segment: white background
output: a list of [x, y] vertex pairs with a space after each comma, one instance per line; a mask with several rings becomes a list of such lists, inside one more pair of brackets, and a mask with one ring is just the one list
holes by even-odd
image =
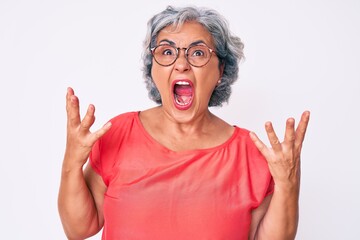
[[[82, 113], [89, 103], [95, 103], [97, 120], [94, 128], [98, 128], [110, 118], [125, 111], [142, 110], [155, 105], [148, 99], [142, 76], [140, 58], [147, 20], [154, 14], [164, 9], [168, 4], [185, 5], [185, 1], [145, 1], [133, 0], [126, 3], [122, 1], [28, 1], [0, 0], [0, 79], [1, 83], [0, 106], [0, 154], [0, 239], [66, 239], [57, 213], [57, 197], [65, 139], [66, 124], [65, 103], [66, 88], [72, 85], [80, 99]], [[360, 96], [360, 0], [250, 1], [191, 1], [193, 4], [215, 8], [228, 19], [232, 31], [241, 37], [245, 44], [246, 61], [241, 64], [239, 79], [233, 88], [233, 94], [228, 105], [213, 111], [230, 123], [256, 131], [260, 136], [265, 137], [263, 127], [265, 121], [272, 120], [278, 132], [282, 134], [286, 117], [293, 116], [298, 120], [303, 110], [310, 110], [312, 115], [303, 150], [300, 224], [297, 239], [357, 239], [360, 234], [359, 222], [360, 184], [359, 172]], [[101, 239], [99, 234], [92, 239]]]

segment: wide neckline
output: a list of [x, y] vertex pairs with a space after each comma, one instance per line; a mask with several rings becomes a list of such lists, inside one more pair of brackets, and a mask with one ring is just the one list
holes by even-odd
[[177, 151], [170, 149], [162, 144], [152, 137], [148, 131], [145, 128], [140, 119], [140, 115], [141, 111], [137, 111], [136, 113], [135, 111], [135, 121], [138, 126], [140, 130], [144, 135], [154, 146], [163, 151], [166, 152], [174, 154], [182, 154], [180, 155], [186, 154], [190, 154], [202, 152], [208, 152], [217, 151], [225, 147], [230, 144], [237, 135], [240, 128], [234, 125], [234, 129], [232, 134], [227, 140], [220, 144], [212, 147], [206, 148], [194, 149], [179, 151]]

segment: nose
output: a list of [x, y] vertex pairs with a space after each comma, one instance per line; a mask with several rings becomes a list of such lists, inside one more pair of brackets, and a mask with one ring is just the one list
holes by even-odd
[[175, 62], [174, 64], [175, 70], [180, 71], [186, 71], [190, 69], [190, 65], [187, 60], [186, 58], [185, 51], [186, 53], [186, 48], [179, 48], [178, 51], [178, 57]]

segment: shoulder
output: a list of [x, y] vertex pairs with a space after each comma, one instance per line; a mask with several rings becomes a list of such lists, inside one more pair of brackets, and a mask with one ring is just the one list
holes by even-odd
[[122, 113], [114, 117], [109, 120], [112, 124], [114, 126], [121, 124], [123, 124], [125, 122], [131, 121], [135, 119], [138, 116], [139, 112], [140, 111], [131, 111], [133, 112], [128, 112]]
[[234, 126], [237, 131], [237, 134], [242, 137], [248, 137], [250, 132], [248, 129], [243, 128], [236, 126]]
[[125, 129], [129, 127], [129, 125], [133, 125], [133, 123], [137, 121], [139, 114], [139, 112], [137, 111], [133, 111], [131, 112], [126, 112], [118, 115], [110, 119], [109, 122], [111, 122], [112, 126], [109, 132], [117, 131], [120, 129]]
[[242, 128], [235, 126], [234, 140], [234, 144], [239, 148], [239, 154], [247, 159], [248, 163], [251, 164], [255, 164], [266, 165], [266, 162], [264, 157], [258, 149], [250, 137], [250, 130], [243, 128]]
[[235, 128], [235, 132], [234, 136], [236, 140], [237, 140], [243, 144], [254, 146], [255, 146], [250, 137], [250, 130], [236, 126], [234, 126]]
[[131, 130], [137, 121], [139, 112], [135, 111], [131, 112], [126, 112], [118, 115], [110, 119], [109, 121], [112, 125], [109, 131], [99, 139], [102, 144], [110, 143], [108, 142], [113, 143], [115, 139], [119, 140], [124, 137], [125, 134], [126, 136], [126, 132], [131, 131]]

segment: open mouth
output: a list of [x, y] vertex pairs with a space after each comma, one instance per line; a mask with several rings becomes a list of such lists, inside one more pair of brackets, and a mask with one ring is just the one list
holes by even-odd
[[190, 108], [192, 104], [193, 96], [193, 86], [191, 82], [187, 80], [178, 80], [173, 83], [173, 91], [175, 107], [181, 110], [185, 110]]

